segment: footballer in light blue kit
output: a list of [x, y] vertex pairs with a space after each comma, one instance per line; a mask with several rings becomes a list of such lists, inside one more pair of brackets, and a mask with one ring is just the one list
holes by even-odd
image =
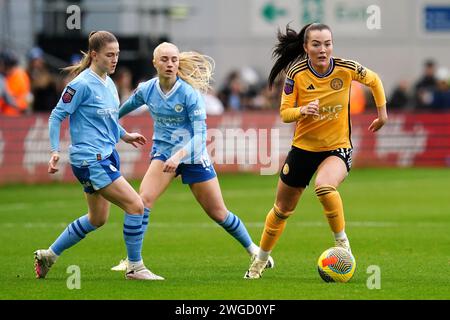
[[[144, 203], [144, 221], [148, 221], [150, 211], [154, 204], [175, 177], [181, 175], [183, 184], [188, 184], [195, 198], [208, 215], [212, 219], [222, 227], [241, 244], [252, 258], [257, 254], [259, 248], [252, 240], [242, 220], [226, 208], [221, 192], [216, 173], [207, 154], [206, 143], [207, 134], [205, 104], [200, 91], [206, 91], [209, 87], [209, 82], [213, 69], [212, 59], [195, 52], [180, 52], [174, 44], [165, 42], [154, 48], [153, 63], [157, 71], [157, 77], [139, 85], [134, 94], [124, 103], [119, 112], [119, 118], [146, 104], [153, 121], [154, 134], [152, 150], [150, 155], [151, 161], [140, 187], [140, 194]], [[128, 263], [126, 259], [111, 269], [117, 271], [125, 269]], [[273, 268], [273, 259], [266, 267]]]
[[[125, 130], [118, 124], [119, 97], [114, 83], [109, 76], [104, 80], [89, 68], [83, 71], [73, 80], [67, 86], [60, 100], [50, 115], [49, 123], [51, 151], [59, 151], [59, 144], [60, 124], [68, 115], [71, 140], [71, 144], [69, 148], [70, 162], [77, 172], [79, 168], [83, 168], [105, 159], [114, 153], [116, 158], [115, 146], [121, 137], [125, 134]], [[95, 180], [95, 172], [92, 173], [93, 186], [84, 190], [91, 193], [101, 188], [115, 180], [118, 170], [112, 176], [111, 181]]]
[[127, 181], [120, 175], [120, 159], [114, 147], [120, 139], [135, 146], [145, 144], [146, 138], [137, 133], [128, 133], [118, 124], [118, 109], [120, 104], [116, 87], [108, 75], [114, 72], [118, 61], [119, 45], [115, 36], [108, 31], [96, 31], [89, 34], [89, 51], [78, 65], [65, 68], [76, 76], [66, 87], [57, 105], [53, 110], [49, 119], [49, 134], [52, 154], [49, 163], [48, 171], [51, 175], [58, 171], [57, 165], [59, 160], [59, 141], [61, 122], [69, 116], [71, 143], [69, 150], [72, 171], [83, 186], [89, 210], [87, 214], [75, 220], [65, 229], [48, 249], [43, 249], [35, 251], [35, 272], [37, 278], [45, 278], [50, 268], [63, 252], [85, 238], [87, 234], [102, 226], [107, 220], [109, 215], [110, 201], [125, 211], [123, 232], [129, 263], [125, 275], [125, 279], [142, 280], [163, 280], [163, 278], [152, 273], [143, 263], [141, 254], [143, 237], [142, 229], [144, 210], [142, 199]]
[[154, 78], [139, 85], [135, 92], [122, 106], [120, 110], [120, 117], [138, 108], [143, 105], [147, 105], [154, 124], [153, 144], [150, 158], [165, 161], [183, 148], [185, 156], [181, 160], [176, 173], [181, 174], [183, 183], [188, 184], [205, 181], [214, 178], [216, 174], [209, 158], [206, 148], [207, 129], [205, 121], [206, 116], [204, 100], [201, 94], [178, 76], [171, 90], [165, 94], [161, 89], [159, 78]]

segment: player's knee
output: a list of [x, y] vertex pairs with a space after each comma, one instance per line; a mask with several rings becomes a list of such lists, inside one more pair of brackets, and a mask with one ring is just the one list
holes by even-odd
[[125, 211], [131, 214], [141, 214], [141, 216], [144, 212], [144, 205], [141, 199], [140, 198], [136, 200], [128, 205], [126, 210]]
[[296, 206], [280, 202], [278, 202], [274, 205], [273, 209], [275, 214], [281, 218], [286, 219], [288, 218], [294, 213], [295, 207]]
[[315, 189], [319, 188], [323, 186], [331, 186], [335, 188], [339, 185], [339, 182], [337, 178], [331, 177], [324, 175], [319, 175], [316, 177], [315, 184]]
[[97, 228], [99, 228], [103, 226], [106, 222], [107, 221], [107, 217], [105, 217], [101, 216], [103, 217], [94, 217], [89, 219], [91, 224]]
[[220, 223], [225, 221], [228, 215], [228, 211], [225, 207], [217, 206], [210, 206], [212, 207], [205, 208], [205, 211], [211, 219], [213, 219], [215, 222]]
[[315, 192], [318, 197], [323, 196], [332, 192], [336, 192], [337, 191], [335, 186], [328, 184], [322, 184], [318, 185], [316, 182]]
[[147, 208], [152, 208], [154, 204], [155, 201], [154, 197], [147, 193], [143, 192], [141, 192], [140, 195], [141, 198], [144, 206]]

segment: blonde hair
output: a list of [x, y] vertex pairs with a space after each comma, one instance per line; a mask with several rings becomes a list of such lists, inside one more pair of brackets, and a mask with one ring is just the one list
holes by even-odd
[[64, 68], [62, 70], [71, 74], [72, 75], [76, 76], [83, 71], [89, 67], [92, 61], [91, 54], [89, 54], [93, 51], [99, 52], [106, 44], [113, 42], [118, 42], [116, 37], [111, 33], [107, 31], [92, 31], [89, 35], [88, 40], [89, 44], [87, 53], [82, 51], [83, 57], [81, 61], [78, 64]]
[[191, 52], [180, 52], [178, 75], [179, 77], [188, 83], [193, 87], [201, 92], [206, 93], [211, 87], [210, 82], [212, 81], [212, 77], [215, 65], [214, 60], [210, 57], [196, 52], [191, 51]]
[[[192, 51], [184, 52], [179, 53], [179, 66], [177, 75], [183, 80], [199, 91], [206, 93], [211, 87], [210, 82], [212, 81], [212, 77], [215, 66], [214, 58]], [[170, 46], [174, 48], [179, 52], [178, 48], [174, 44], [167, 42], [163, 42], [156, 47], [154, 51], [154, 60], [158, 55], [162, 47], [166, 46]]]

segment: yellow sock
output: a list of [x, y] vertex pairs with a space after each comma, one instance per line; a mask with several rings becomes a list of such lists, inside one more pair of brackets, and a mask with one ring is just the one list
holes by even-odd
[[330, 185], [323, 185], [316, 187], [315, 191], [318, 198], [322, 204], [324, 211], [329, 223], [330, 227], [335, 234], [343, 231], [345, 227], [345, 223], [343, 205], [340, 195], [336, 188]]
[[270, 211], [267, 216], [265, 221], [265, 225], [260, 244], [260, 248], [264, 251], [269, 252], [273, 249], [276, 243], [283, 232], [286, 225], [286, 220], [292, 212], [282, 213], [275, 205]]

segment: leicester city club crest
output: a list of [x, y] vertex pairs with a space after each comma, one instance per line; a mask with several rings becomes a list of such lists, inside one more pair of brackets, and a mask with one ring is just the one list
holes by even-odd
[[343, 81], [339, 78], [335, 78], [331, 81], [330, 85], [332, 89], [336, 90], [340, 90], [343, 86]]

